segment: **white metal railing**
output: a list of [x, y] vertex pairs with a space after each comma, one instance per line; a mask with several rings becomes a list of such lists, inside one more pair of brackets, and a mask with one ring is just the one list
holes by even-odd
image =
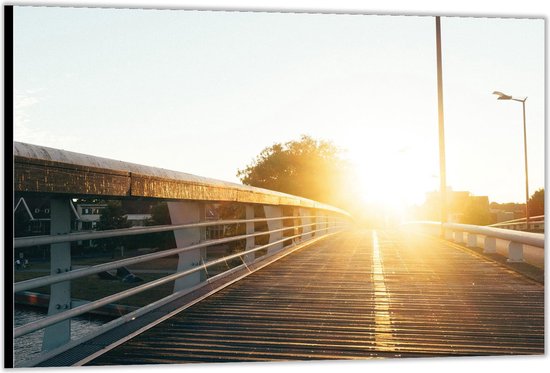
[[[185, 276], [231, 259], [239, 258], [297, 238], [301, 238], [304, 233], [291, 236], [245, 251], [207, 262], [203, 262], [201, 266], [195, 267], [185, 271], [175, 273], [130, 289], [86, 304], [52, 316], [48, 316], [40, 320], [23, 325], [14, 329], [14, 337], [18, 337], [94, 310], [103, 306], [123, 299]], [[146, 262], [165, 257], [214, 245], [231, 242], [287, 230], [315, 225], [316, 223], [290, 227], [266, 232], [264, 231], [253, 234], [243, 235], [208, 241], [184, 248], [178, 248], [121, 260], [89, 267], [55, 275], [46, 276], [31, 280], [19, 282], [14, 285], [14, 292], [29, 290], [33, 288], [76, 279], [129, 265]], [[326, 228], [314, 230], [313, 233], [326, 231]], [[228, 224], [226, 220], [217, 224]], [[255, 219], [256, 221], [265, 219]]]
[[[245, 258], [256, 253], [288, 242], [292, 242], [290, 246], [308, 241], [303, 237], [310, 235], [310, 239], [337, 232], [346, 226], [346, 221], [340, 218], [316, 215], [299, 216], [291, 216], [273, 218], [239, 219], [211, 221], [191, 224], [160, 226], [80, 233], [73, 233], [61, 236], [45, 236], [16, 238], [14, 246], [19, 248], [36, 245], [52, 244], [64, 242], [72, 242], [81, 240], [106, 238], [201, 228], [224, 225], [249, 224], [278, 221], [315, 219], [314, 222], [289, 226], [281, 228], [210, 240], [187, 246], [137, 256], [50, 275], [14, 283], [14, 293], [74, 280], [95, 274], [123, 267], [189, 252], [195, 251], [217, 245], [280, 233], [280, 238], [274, 240], [270, 239], [269, 243], [251, 248], [210, 261], [193, 264], [191, 268], [173, 273], [155, 280], [146, 283], [73, 308], [69, 308], [58, 313], [44, 317], [13, 329], [14, 339], [19, 337], [95, 310], [108, 304], [120, 301], [126, 298], [152, 289], [161, 285], [172, 282], [197, 272], [204, 271], [208, 268], [228, 261], [232, 259], [240, 258], [243, 266], [249, 265], [253, 262], [261, 260], [274, 253], [266, 253], [262, 256], [247, 262]], [[285, 236], [281, 233], [293, 230], [294, 234]], [[112, 328], [116, 327], [119, 323], [113, 323]], [[301, 228], [301, 233], [296, 233]]]
[[544, 226], [545, 222], [544, 215], [540, 215], [538, 216], [534, 216], [529, 218], [529, 223], [527, 226], [526, 218], [517, 219], [496, 223], [488, 226], [491, 227], [496, 227], [505, 229], [529, 231], [534, 230], [544, 230]]
[[[262, 265], [300, 247], [340, 232], [348, 226], [352, 217], [346, 212], [335, 207], [292, 195], [200, 177], [193, 175], [27, 144], [14, 143], [14, 191], [18, 200], [27, 195], [50, 197], [51, 224], [50, 235], [15, 238], [14, 249], [19, 251], [40, 245], [50, 245], [50, 274], [17, 282], [13, 286], [14, 294], [46, 286], [50, 287], [48, 315], [35, 321], [13, 328], [14, 338], [21, 338], [34, 331], [44, 330], [41, 355], [16, 365], [33, 366], [113, 328], [131, 323], [136, 317], [146, 314], [209, 284], [215, 280], [228, 280], [234, 275]], [[71, 198], [88, 198], [166, 201], [171, 224], [100, 231], [71, 233]], [[76, 269], [72, 268], [71, 242], [153, 234], [172, 231], [176, 248], [142, 254]], [[76, 304], [71, 301], [71, 286], [75, 280], [123, 267], [150, 262], [176, 255], [177, 266], [147, 282], [119, 291], [112, 291], [102, 298]], [[155, 300], [128, 314], [120, 316], [85, 335], [79, 335], [76, 340], [71, 340], [70, 319], [172, 282], [174, 290], [165, 294], [155, 293]], [[232, 215], [226, 220], [205, 220], [205, 205], [209, 203], [230, 203], [242, 207], [241, 215]], [[239, 225], [241, 229], [221, 238], [207, 239], [205, 230], [209, 227]], [[209, 248], [237, 242], [234, 250], [209, 259]], [[216, 268], [216, 274], [207, 270], [226, 262], [226, 269]]]
[[[488, 226], [481, 226], [453, 223], [444, 223], [442, 227], [440, 222], [420, 221], [422, 222], [410, 222], [403, 225], [406, 226], [414, 226], [427, 227], [432, 229], [432, 233], [439, 234], [443, 227], [444, 234], [444, 238], [459, 243], [464, 243], [469, 247], [478, 247], [482, 248], [484, 253], [497, 253], [498, 246], [497, 240], [507, 242], [505, 250], [501, 250], [507, 257], [509, 262], [521, 262], [526, 261], [538, 267], [544, 267], [544, 234], [511, 230]], [[525, 247], [532, 248], [529, 258], [524, 257], [524, 251]]]

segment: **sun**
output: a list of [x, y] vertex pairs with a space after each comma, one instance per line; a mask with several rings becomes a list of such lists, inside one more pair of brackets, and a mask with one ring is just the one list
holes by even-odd
[[399, 156], [392, 157], [386, 156], [383, 161], [375, 162], [361, 162], [356, 163], [356, 171], [360, 188], [361, 198], [365, 205], [374, 206], [388, 214], [404, 218], [408, 209], [414, 205], [421, 205], [425, 200], [426, 193], [434, 189], [436, 185], [437, 179], [424, 172], [420, 172], [414, 165], [414, 160], [409, 159], [405, 160]]

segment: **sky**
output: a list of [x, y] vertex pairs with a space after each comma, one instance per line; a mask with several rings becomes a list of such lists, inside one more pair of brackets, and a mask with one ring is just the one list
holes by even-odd
[[[262, 148], [276, 141], [285, 141], [307, 132], [323, 138], [339, 132], [340, 137], [331, 139], [340, 146], [349, 146], [357, 164], [375, 174], [389, 161], [399, 170], [389, 176], [416, 190], [438, 188], [438, 165], [435, 66], [435, 33], [433, 21], [420, 19], [417, 28], [385, 27], [375, 40], [369, 32], [341, 36], [362, 46], [361, 56], [371, 57], [354, 63], [358, 69], [363, 65], [365, 78], [352, 88], [357, 76], [327, 88], [325, 81], [310, 85], [307, 98], [295, 99], [305, 88], [296, 86], [323, 66], [297, 60], [300, 55], [261, 59], [252, 42], [234, 43], [223, 50], [206, 52], [206, 48], [217, 44], [209, 32], [222, 26], [185, 26], [184, 31], [202, 36], [176, 61], [167, 60], [175, 50], [149, 56], [139, 47], [162, 52], [162, 45], [182, 47], [187, 39], [165, 31], [176, 27], [164, 22], [146, 37], [138, 38], [153, 26], [151, 21], [127, 28], [124, 35], [116, 35], [114, 22], [79, 18], [61, 21], [49, 13], [40, 18], [15, 14], [20, 17], [16, 48], [15, 94], [16, 104], [15, 140], [40, 144], [235, 181], [236, 169], [245, 167]], [[464, 18], [442, 18], [445, 111], [449, 184], [456, 190], [465, 189], [498, 201], [524, 200], [520, 103], [496, 101], [490, 93], [497, 90], [527, 98], [530, 187], [532, 191], [544, 184], [544, 86], [543, 21], [501, 20], [464, 22]], [[200, 9], [239, 9], [396, 14], [497, 15], [548, 18], [547, 1], [524, 0], [520, 2], [411, 0], [172, 0], [82, 1], [83, 6], [153, 7]], [[308, 362], [307, 366], [321, 372], [333, 372], [336, 367], [356, 372], [374, 367], [377, 371], [450, 372], [497, 370], [501, 372], [538, 371], [548, 364], [548, 358], [479, 357], [467, 359], [428, 359], [351, 362]], [[234, 76], [240, 66], [249, 67], [255, 61], [271, 64], [280, 74], [271, 76], [268, 65], [256, 66], [265, 72], [257, 86], [269, 81], [271, 90], [254, 91], [246, 76]], [[279, 35], [289, 44], [299, 43], [311, 52], [320, 43], [298, 38], [298, 30], [289, 37], [286, 28], [269, 29], [258, 36], [259, 44], [267, 31], [272, 33], [268, 50]], [[242, 364], [219, 367], [225, 371], [257, 371], [258, 364]], [[260, 34], [260, 27], [274, 27], [262, 22], [251, 34], [232, 32], [237, 41]], [[367, 196], [380, 192], [388, 184], [368, 183]], [[357, 131], [346, 137], [344, 119], [353, 118]], [[400, 35], [409, 41], [403, 51], [389, 52], [398, 45]], [[347, 73], [353, 59], [340, 53], [342, 61], [351, 61], [339, 69], [340, 74]], [[74, 0], [41, 1], [34, 4], [75, 4]], [[280, 364], [261, 364], [263, 371], [280, 371]], [[295, 372], [303, 369], [302, 364], [285, 364], [285, 369]], [[326, 25], [326, 33], [337, 34], [346, 30]], [[199, 75], [204, 71], [213, 72], [219, 71], [209, 81]], [[216, 370], [211, 367], [188, 366], [186, 370]], [[474, 168], [460, 160], [474, 156]], [[301, 128], [283, 127], [283, 118], [294, 125]], [[280, 111], [284, 106], [299, 110], [291, 113]], [[210, 141], [206, 144], [194, 144], [204, 137]], [[29, 1], [13, 0], [9, 4], [23, 4]], [[397, 73], [407, 78], [400, 85]], [[413, 153], [425, 153], [424, 157], [413, 158]], [[212, 94], [206, 85], [220, 89]], [[154, 69], [146, 65], [161, 60]], [[519, 33], [510, 24], [523, 26]], [[272, 91], [277, 82], [283, 91]], [[179, 70], [163, 70], [177, 64]], [[398, 127], [402, 116], [407, 126]], [[371, 66], [378, 61], [381, 72]], [[423, 195], [416, 191], [414, 201]], [[197, 88], [200, 78], [206, 83]], [[246, 59], [236, 63], [238, 55]], [[241, 55], [227, 53], [240, 50]], [[421, 139], [421, 146], [412, 142]], [[304, 120], [311, 117], [319, 122]], [[312, 100], [322, 94], [323, 99]]]
[[[434, 16], [367, 15], [124, 9], [19, 7], [14, 10], [14, 65], [15, 109], [14, 140], [194, 174], [238, 183], [237, 171], [249, 165], [262, 149], [275, 143], [296, 140], [303, 134], [330, 141], [345, 151], [341, 154], [356, 167], [363, 201], [405, 205], [422, 203], [427, 192], [439, 189], [439, 164], [435, 35]], [[525, 196], [522, 108], [518, 101], [497, 101], [492, 92], [496, 90], [518, 97], [527, 97], [526, 108], [530, 193], [544, 186], [544, 116], [545, 102], [544, 19], [441, 17], [447, 182], [453, 190], [465, 190], [497, 202], [524, 202]]]

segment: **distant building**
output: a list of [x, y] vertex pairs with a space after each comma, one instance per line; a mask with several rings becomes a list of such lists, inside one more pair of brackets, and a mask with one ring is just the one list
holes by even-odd
[[14, 213], [15, 236], [18, 237], [22, 236], [41, 235], [49, 234], [50, 230], [50, 206], [49, 201], [41, 198], [31, 197], [24, 198], [20, 197], [15, 204]]
[[75, 231], [86, 231], [95, 230], [98, 222], [99, 222], [102, 211], [107, 207], [107, 204], [91, 203], [85, 203], [81, 204], [77, 204], [76, 207], [77, 217], [75, 227]]
[[146, 226], [147, 221], [151, 218], [152, 214], [125, 214], [124, 216], [131, 225], [133, 227], [137, 227]]
[[[449, 188], [446, 195], [447, 215], [447, 221], [457, 223], [481, 225], [486, 225], [491, 223], [491, 218], [489, 206], [489, 200], [487, 196], [473, 196], [469, 191], [454, 191]], [[441, 196], [440, 192], [430, 192], [426, 194], [426, 201], [420, 210], [423, 219], [440, 220], [441, 208]]]
[[497, 223], [523, 218], [525, 217], [525, 204], [513, 203], [500, 203], [492, 202], [490, 205], [490, 210], [492, 223]]

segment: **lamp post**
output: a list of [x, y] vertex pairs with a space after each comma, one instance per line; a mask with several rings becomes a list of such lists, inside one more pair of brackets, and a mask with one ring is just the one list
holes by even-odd
[[437, 73], [438, 110], [439, 147], [440, 173], [440, 193], [441, 215], [441, 224], [440, 233], [442, 237], [444, 234], [444, 225], [447, 221], [447, 197], [446, 174], [445, 140], [444, 133], [444, 119], [443, 96], [442, 66], [441, 45], [441, 36], [440, 17], [436, 16], [436, 51]]
[[523, 113], [523, 119], [524, 141], [524, 149], [525, 171], [525, 183], [526, 205], [526, 225], [527, 231], [529, 228], [529, 217], [530, 219], [529, 212], [528, 203], [529, 199], [528, 180], [528, 170], [527, 151], [526, 128], [525, 102], [527, 99], [527, 97], [523, 98], [517, 98], [503, 93], [498, 91], [494, 91], [493, 94], [498, 95], [497, 100], [512, 100], [517, 101], [522, 103]]

